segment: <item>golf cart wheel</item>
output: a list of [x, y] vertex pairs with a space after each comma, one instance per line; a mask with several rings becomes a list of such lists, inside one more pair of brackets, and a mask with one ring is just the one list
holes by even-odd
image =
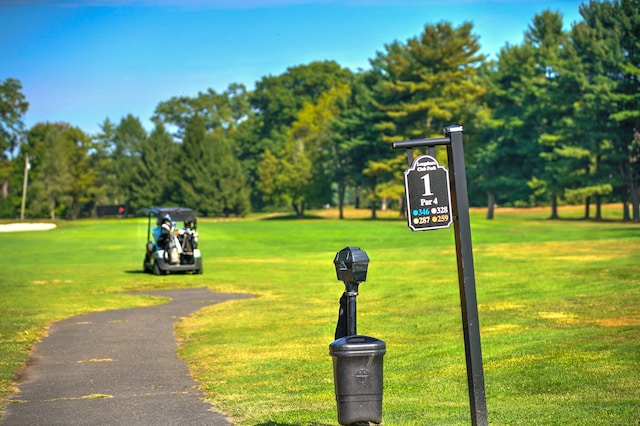
[[166, 273], [166, 272], [161, 270], [156, 262], [154, 262], [153, 270], [152, 271], [154, 275], [165, 275]]
[[151, 273], [152, 271], [152, 267], [147, 256], [146, 255], [143, 261], [143, 272], [146, 273]]

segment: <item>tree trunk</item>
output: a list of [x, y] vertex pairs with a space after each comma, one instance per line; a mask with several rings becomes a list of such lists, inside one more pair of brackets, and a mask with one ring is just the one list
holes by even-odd
[[585, 214], [584, 219], [588, 220], [590, 217], [590, 205], [591, 197], [589, 196], [587, 196], [585, 200]]
[[304, 217], [304, 203], [297, 204], [297, 203], [292, 202], [292, 206], [295, 212], [296, 212], [296, 216], [297, 218], [301, 218]]
[[70, 211], [71, 209], [71, 216], [72, 220], [76, 220], [79, 218], [80, 212], [80, 207], [78, 203], [72, 201]]
[[559, 219], [558, 210], [558, 201], [557, 196], [555, 193], [551, 195], [551, 215], [550, 219], [554, 220]]
[[346, 185], [342, 182], [338, 184], [338, 190], [339, 212], [339, 219], [344, 219], [344, 201], [346, 189]]
[[361, 187], [358, 185], [355, 190], [355, 200], [354, 205], [355, 203], [355, 209], [359, 209], [360, 207], [361, 191]]
[[49, 196], [49, 201], [48, 203], [50, 215], [50, 219], [53, 220], [55, 220], [55, 200], [50, 197]]
[[635, 182], [631, 182], [630, 189], [631, 200], [632, 208], [632, 221], [636, 222], [640, 221], [640, 197], [638, 191], [638, 187]]
[[377, 216], [377, 202], [376, 197], [377, 177], [372, 175], [371, 180], [371, 218], [376, 220]]
[[596, 194], [595, 197], [596, 211], [595, 216], [595, 220], [599, 221], [602, 220], [602, 213], [601, 209], [602, 203], [602, 199], [600, 194]]
[[371, 200], [371, 218], [373, 219], [377, 219], [377, 203], [375, 200]]
[[494, 218], [495, 204], [495, 193], [491, 191], [489, 193], [488, 191], [487, 208], [487, 212], [486, 219], [489, 220], [493, 220]]
[[628, 200], [624, 200], [623, 203], [623, 221], [627, 222], [631, 220], [629, 210], [629, 202]]

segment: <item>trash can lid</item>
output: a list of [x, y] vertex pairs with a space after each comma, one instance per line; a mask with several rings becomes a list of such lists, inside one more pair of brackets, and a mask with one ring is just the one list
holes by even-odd
[[369, 336], [359, 335], [341, 337], [330, 344], [330, 353], [331, 355], [339, 353], [355, 353], [372, 352], [375, 354], [384, 354], [386, 351], [386, 345], [384, 341]]

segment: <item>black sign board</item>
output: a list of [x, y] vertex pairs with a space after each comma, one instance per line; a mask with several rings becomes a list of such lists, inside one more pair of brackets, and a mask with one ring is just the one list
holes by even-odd
[[406, 196], [408, 226], [414, 231], [437, 229], [449, 227], [452, 222], [452, 214], [450, 200], [449, 174], [447, 169], [439, 164], [433, 156], [424, 155], [415, 159], [411, 167], [404, 173]]

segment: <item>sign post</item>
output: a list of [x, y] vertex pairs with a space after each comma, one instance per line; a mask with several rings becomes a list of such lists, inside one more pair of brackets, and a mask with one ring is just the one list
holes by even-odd
[[[450, 126], [445, 129], [445, 138], [411, 140], [393, 143], [393, 149], [407, 149], [409, 162], [412, 157], [411, 149], [418, 147], [446, 146], [450, 171], [454, 179], [449, 180], [449, 174], [446, 169], [438, 164], [433, 155], [427, 155], [416, 158], [405, 173], [405, 185], [407, 201], [409, 227], [414, 231], [436, 229], [448, 227], [453, 220], [454, 228], [462, 318], [470, 407], [472, 424], [480, 426], [488, 425], [481, 347], [470, 224], [468, 197], [461, 126]], [[443, 196], [443, 186], [447, 186], [446, 205]], [[446, 206], [448, 213], [443, 212]], [[448, 219], [443, 217], [448, 214]]]

